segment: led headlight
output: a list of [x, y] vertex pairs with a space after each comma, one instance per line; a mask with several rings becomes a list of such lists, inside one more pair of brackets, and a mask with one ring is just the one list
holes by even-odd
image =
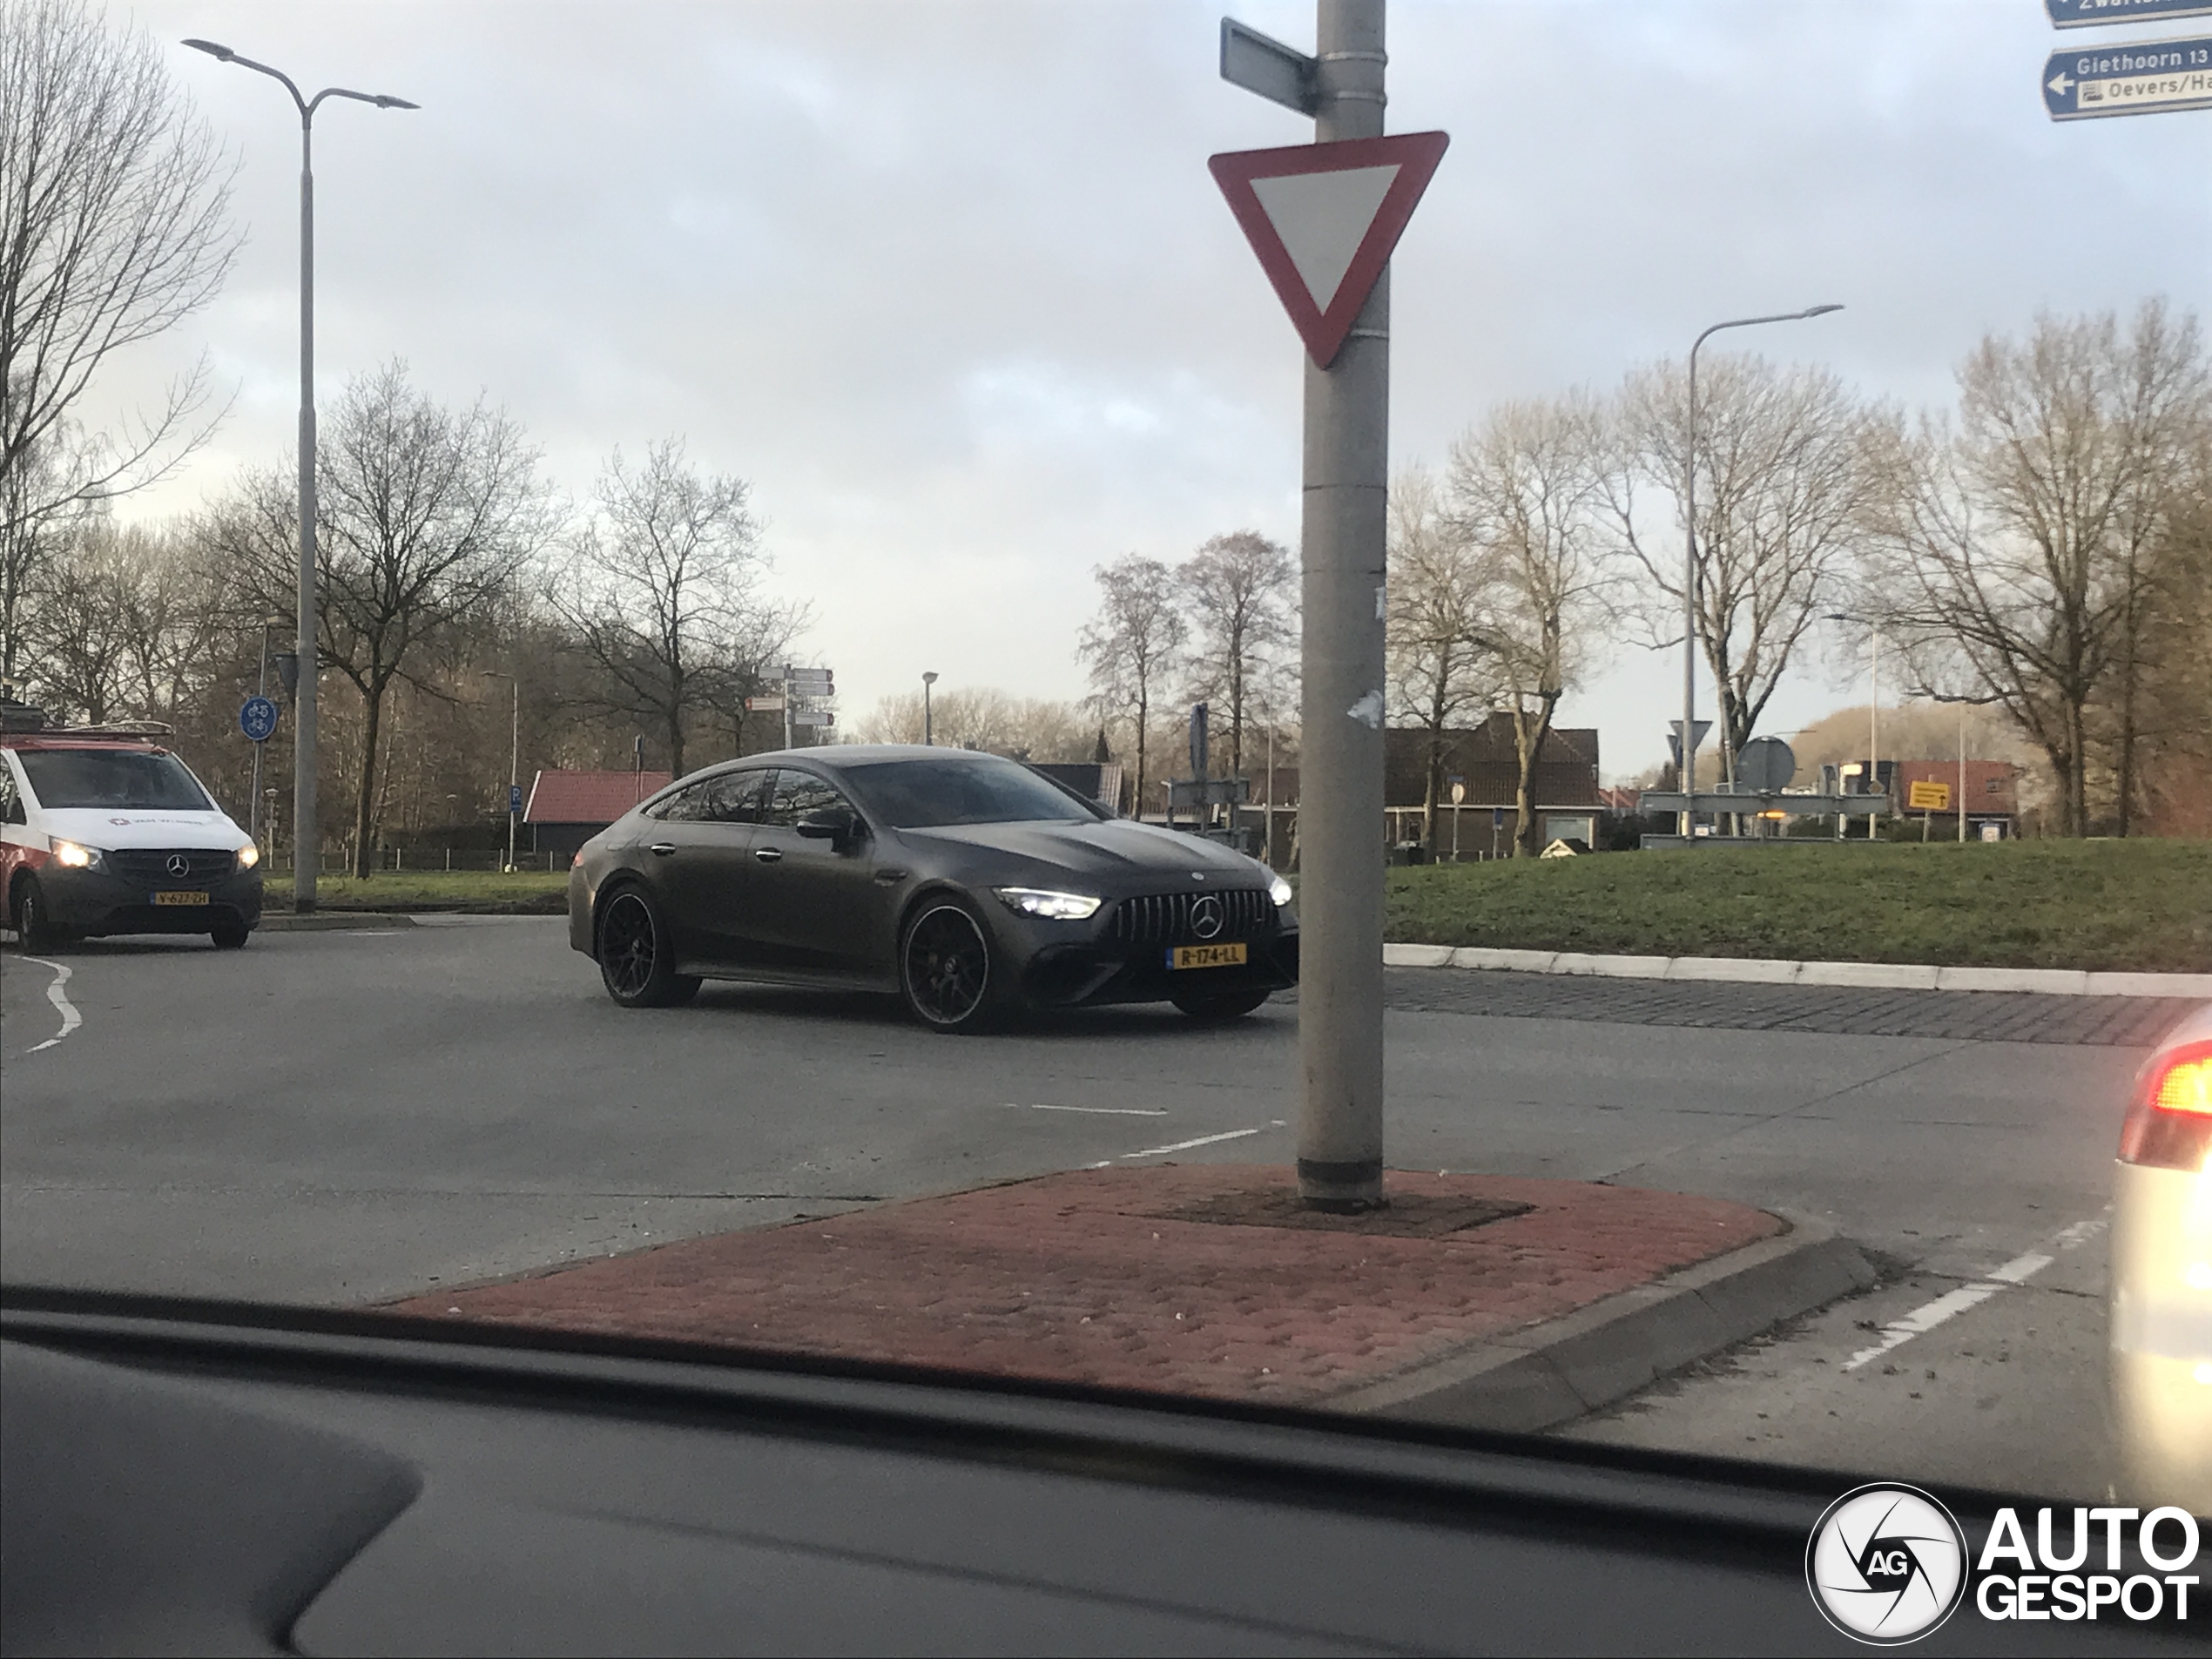
[[254, 844], [250, 842], [236, 849], [235, 860], [235, 870], [241, 872], [253, 868], [259, 863], [260, 856], [260, 848]]
[[66, 867], [76, 868], [97, 867], [103, 859], [100, 851], [70, 840], [56, 838], [51, 840], [51, 853], [56, 862]]
[[1098, 897], [1071, 893], [1013, 887], [993, 889], [997, 899], [1019, 914], [1050, 920], [1083, 920], [1095, 914], [1103, 900]]
[[1294, 892], [1290, 883], [1278, 874], [1271, 882], [1270, 894], [1276, 906], [1279, 907], [1288, 905], [1294, 898]]

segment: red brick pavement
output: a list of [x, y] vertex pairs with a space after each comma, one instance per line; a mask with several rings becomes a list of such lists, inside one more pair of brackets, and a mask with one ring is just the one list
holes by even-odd
[[1312, 1401], [1380, 1379], [1474, 1340], [1549, 1319], [1782, 1230], [1774, 1216], [1727, 1202], [1590, 1183], [1391, 1172], [1386, 1190], [1401, 1198], [1521, 1203], [1530, 1210], [1459, 1232], [1427, 1238], [1174, 1219], [1179, 1212], [1286, 1187], [1288, 1170], [1251, 1166], [1172, 1165], [1068, 1173], [783, 1225], [675, 1243], [510, 1283], [402, 1301], [395, 1312], [728, 1344], [1059, 1380], [1287, 1403]]

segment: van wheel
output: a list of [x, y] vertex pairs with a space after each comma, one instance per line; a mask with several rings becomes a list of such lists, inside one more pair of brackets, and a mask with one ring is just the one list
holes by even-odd
[[250, 931], [242, 921], [219, 922], [211, 928], [211, 938], [217, 949], [232, 950], [242, 948], [250, 938]]
[[49, 905], [36, 878], [25, 877], [18, 885], [15, 895], [14, 919], [21, 949], [26, 954], [41, 954], [61, 949], [71, 941], [73, 935], [53, 923]]

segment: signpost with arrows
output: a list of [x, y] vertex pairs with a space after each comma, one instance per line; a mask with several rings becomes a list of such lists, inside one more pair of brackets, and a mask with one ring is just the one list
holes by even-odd
[[[2049, 56], [2042, 71], [2042, 91], [2048, 115], [2057, 121], [2212, 108], [2212, 35], [2153, 41], [2136, 41], [2055, 51]], [[2053, 25], [2065, 29], [2212, 16], [2212, 0], [2045, 0]]]

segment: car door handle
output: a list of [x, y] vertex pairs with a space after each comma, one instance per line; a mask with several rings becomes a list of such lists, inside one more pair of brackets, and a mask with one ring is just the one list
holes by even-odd
[[762, 847], [754, 849], [753, 855], [757, 860], [765, 863], [779, 861], [783, 856], [781, 850], [772, 847]]
[[664, 857], [673, 854], [677, 850], [676, 844], [666, 842], [651, 844], [649, 849], [654, 855]]
[[906, 878], [907, 873], [904, 868], [881, 867], [873, 872], [873, 879], [877, 883], [887, 886], [894, 885]]

